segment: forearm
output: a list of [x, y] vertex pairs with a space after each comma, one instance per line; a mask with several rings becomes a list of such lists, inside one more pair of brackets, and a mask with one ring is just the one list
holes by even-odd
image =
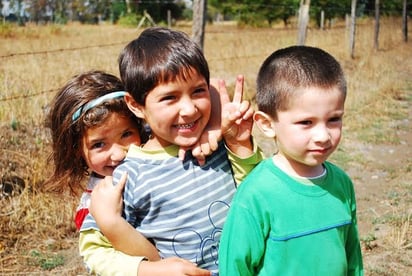
[[256, 143], [254, 143], [253, 149], [251, 154], [245, 157], [238, 156], [238, 155], [233, 152], [229, 149], [228, 150], [228, 157], [232, 167], [236, 183], [239, 185], [250, 171], [252, 171], [255, 166], [261, 161], [262, 161], [264, 157], [262, 152], [260, 148], [258, 147]]
[[225, 144], [228, 149], [233, 153], [239, 157], [243, 158], [247, 158], [254, 154], [254, 147], [252, 138], [244, 141], [237, 141], [234, 139], [225, 139]]
[[145, 258], [142, 256], [133, 256], [127, 255], [114, 249], [107, 239], [102, 234], [102, 233], [96, 230], [88, 230], [86, 231], [80, 232], [79, 243], [79, 251], [90, 274], [103, 275], [137, 275], [140, 263]]
[[115, 249], [127, 254], [135, 256], [144, 256], [152, 261], [159, 260], [160, 258], [157, 250], [153, 244], [148, 241], [145, 237], [132, 226], [122, 217], [118, 216], [108, 219], [104, 224], [105, 226], [101, 228], [102, 231], [107, 238], [111, 243]]

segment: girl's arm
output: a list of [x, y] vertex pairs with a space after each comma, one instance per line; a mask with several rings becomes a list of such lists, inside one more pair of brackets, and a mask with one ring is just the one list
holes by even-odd
[[91, 196], [90, 211], [101, 231], [113, 245], [114, 249], [121, 251], [126, 254], [136, 256], [144, 256], [148, 259], [153, 261], [161, 259], [154, 245], [148, 241], [145, 237], [128, 223], [121, 215], [123, 201], [122, 200], [122, 192], [128, 175], [124, 173], [118, 185], [113, 186], [112, 181], [112, 177], [107, 177], [94, 188]]
[[183, 259], [175, 257], [164, 259], [157, 261], [149, 261], [142, 256], [134, 256], [128, 255], [114, 249], [111, 244], [101, 232], [93, 229], [80, 232], [79, 246], [80, 252], [89, 274], [105, 276], [116, 275], [160, 276], [166, 275], [177, 276], [208, 276], [212, 274], [208, 271], [197, 267], [192, 263]]

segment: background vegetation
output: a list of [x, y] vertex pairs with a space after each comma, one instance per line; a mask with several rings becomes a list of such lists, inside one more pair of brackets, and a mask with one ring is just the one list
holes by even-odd
[[[50, 149], [50, 134], [43, 124], [50, 100], [59, 87], [75, 74], [93, 69], [101, 69], [118, 75], [117, 56], [126, 43], [135, 38], [142, 31], [132, 27], [117, 26], [106, 22], [96, 25], [92, 25], [71, 22], [63, 25], [50, 24], [42, 25], [27, 23], [25, 27], [7, 24], [0, 26], [0, 223], [0, 275], [35, 274], [75, 275], [86, 274], [77, 251], [77, 235], [72, 219], [79, 198], [64, 194], [54, 195], [41, 192], [42, 183], [50, 174], [51, 165], [47, 159]], [[363, 16], [359, 21], [356, 36], [356, 50], [354, 59], [349, 55], [347, 31], [343, 20], [337, 18], [332, 27], [321, 31], [314, 24], [308, 30], [306, 44], [323, 48], [337, 58], [342, 64], [347, 76], [349, 87], [344, 124], [344, 138], [337, 152], [332, 156], [332, 160], [346, 170], [354, 180], [358, 201], [358, 215], [366, 275], [412, 275], [412, 135], [411, 131], [412, 99], [412, 45], [402, 41], [401, 19], [394, 17], [382, 18], [379, 50], [373, 48], [374, 22]], [[293, 26], [285, 28], [283, 21], [276, 21], [270, 26], [256, 28], [246, 25], [225, 21], [207, 25], [204, 50], [210, 66], [212, 76], [226, 79], [229, 87], [233, 87], [235, 76], [241, 72], [246, 78], [245, 92], [248, 98], [253, 100], [256, 74], [261, 63], [274, 50], [295, 44], [297, 33]], [[259, 143], [268, 156], [274, 151], [273, 143], [263, 138], [258, 131], [254, 131]], [[190, 25], [177, 21], [174, 27], [191, 34]]]
[[[64, 24], [70, 22], [92, 23], [96, 24], [102, 21], [107, 21], [113, 23], [121, 22], [137, 23], [144, 15], [147, 11], [157, 24], [168, 22], [169, 12], [173, 22], [192, 19], [192, 6], [193, 0], [64, 0], [44, 0], [40, 1], [28, 0], [0, 0], [1, 18], [8, 21], [16, 21], [22, 24], [33, 22], [37, 24], [52, 23]], [[245, 24], [258, 26], [271, 25], [279, 21], [289, 24], [289, 20], [297, 14], [301, 0], [208, 0], [207, 16], [209, 21], [222, 20], [236, 20], [241, 24]], [[311, 7], [310, 16], [318, 23], [321, 11], [325, 11], [325, 19], [343, 18], [351, 11], [351, 0], [311, 0]], [[380, 2], [380, 8], [382, 15], [391, 16], [402, 16], [403, 0], [386, 0]], [[373, 16], [375, 9], [375, 0], [357, 0], [357, 16]], [[409, 15], [411, 15], [411, 3], [408, 4]]]

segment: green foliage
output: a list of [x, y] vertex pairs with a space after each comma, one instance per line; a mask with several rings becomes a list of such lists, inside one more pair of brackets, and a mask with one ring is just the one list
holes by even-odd
[[14, 118], [13, 118], [10, 124], [10, 126], [15, 132], [20, 126], [20, 122]]
[[0, 37], [7, 38], [11, 38], [15, 36], [16, 36], [16, 25], [11, 23], [6, 23], [4, 24], [0, 24]]
[[299, 0], [243, 0], [239, 1], [235, 0], [227, 0], [223, 1], [212, 1], [209, 3], [218, 9], [223, 13], [225, 18], [237, 20], [242, 24], [254, 26], [263, 26], [267, 25], [271, 26], [275, 21], [282, 20], [286, 26], [289, 22], [290, 17], [296, 15], [299, 7]]
[[125, 14], [119, 18], [117, 23], [120, 25], [125, 26], [136, 27], [138, 24], [141, 18], [141, 15], [140, 17], [135, 14]]
[[40, 252], [36, 250], [32, 250], [30, 253], [31, 260], [30, 263], [32, 265], [39, 266], [44, 270], [50, 270], [63, 265], [65, 261], [63, 256], [58, 254], [45, 254]]
[[324, 12], [325, 20], [331, 20], [334, 18], [339, 17], [343, 18], [346, 14], [350, 14], [351, 8], [351, 1], [331, 0], [311, 0], [310, 13], [311, 17], [316, 20], [318, 26], [320, 26], [320, 20], [322, 10]]
[[172, 2], [168, 0], [159, 0], [157, 1], [143, 1], [135, 7], [135, 12], [139, 14], [143, 14], [145, 10], [149, 14], [156, 23], [163, 21], [166, 22], [169, 10], [173, 19], [178, 20], [183, 18], [183, 13], [185, 6], [183, 2]]
[[112, 3], [112, 7], [110, 13], [110, 21], [113, 23], [117, 22], [121, 16], [122, 16], [127, 13], [127, 11], [126, 4], [123, 2], [118, 2], [116, 1]]

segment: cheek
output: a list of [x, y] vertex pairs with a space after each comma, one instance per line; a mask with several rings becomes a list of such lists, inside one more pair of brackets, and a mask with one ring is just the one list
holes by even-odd
[[99, 169], [100, 166], [101, 168], [102, 159], [99, 155], [95, 154], [89, 152], [89, 153], [85, 159], [88, 166], [91, 170], [95, 171]]
[[334, 130], [336, 131], [331, 132], [331, 137], [333, 145], [334, 144], [339, 144], [340, 141], [342, 136], [341, 137], [342, 133], [340, 128], [339, 130]]
[[202, 101], [198, 106], [200, 110], [201, 108], [201, 111], [206, 118], [207, 116], [207, 120], [209, 120], [211, 113], [211, 104], [210, 100], [206, 100]]

